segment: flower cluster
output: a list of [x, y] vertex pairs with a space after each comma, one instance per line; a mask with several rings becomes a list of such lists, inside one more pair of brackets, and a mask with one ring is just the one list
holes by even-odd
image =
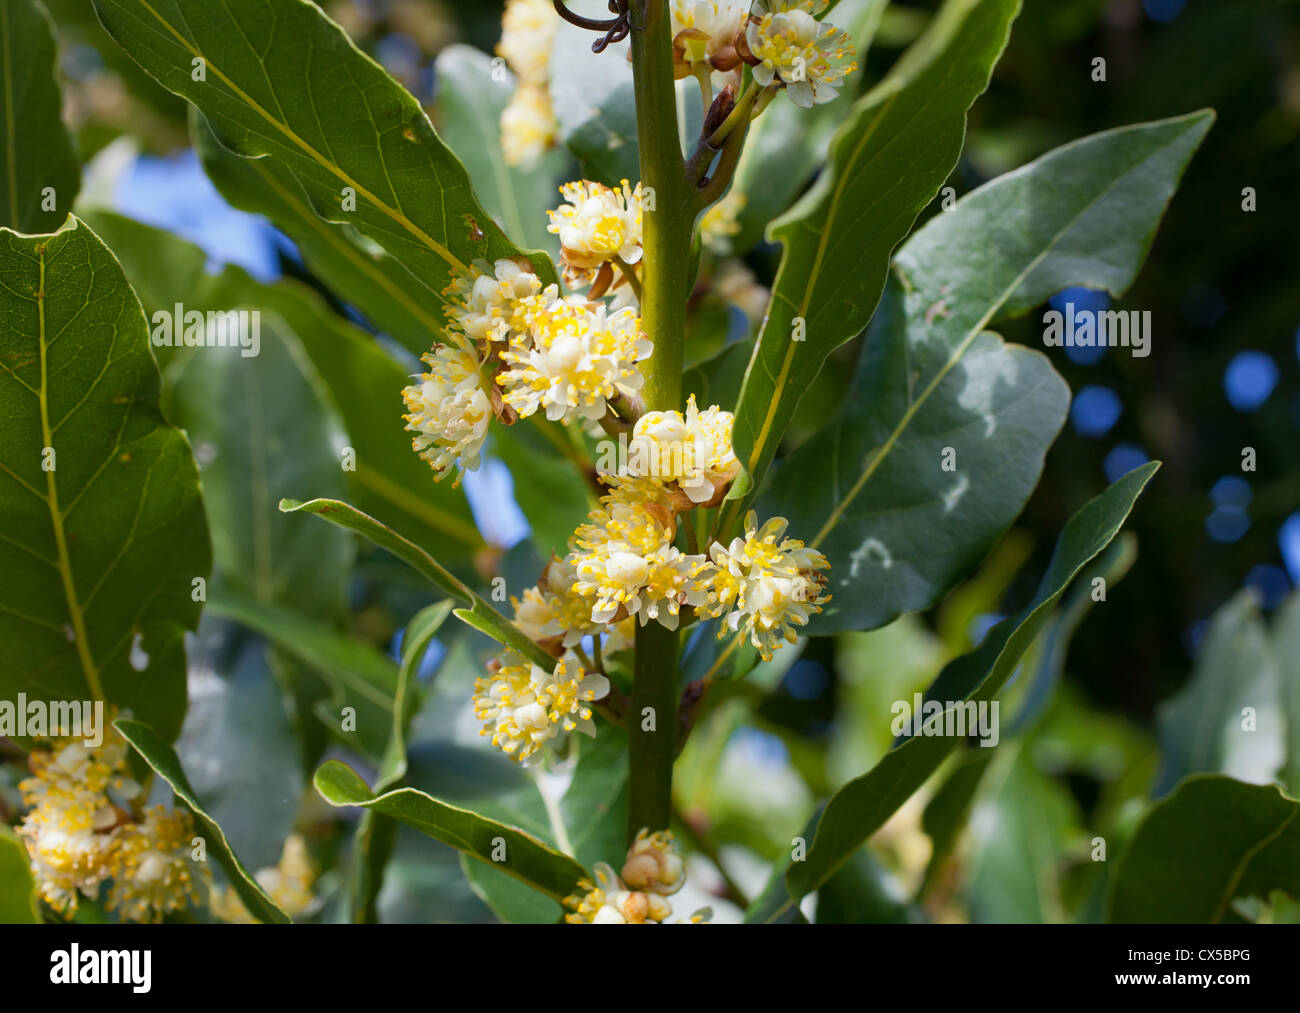
[[[413, 449], [430, 464], [439, 480], [452, 467], [457, 464], [461, 470], [476, 470], [492, 413], [479, 365], [473, 354], [452, 346], [438, 345], [422, 357], [430, 369], [419, 378], [419, 383], [404, 388], [402, 395], [408, 411], [404, 416], [407, 430], [417, 433], [412, 441]], [[455, 483], [461, 481], [459, 471]]]
[[481, 735], [491, 735], [493, 744], [524, 765], [529, 766], [539, 761], [541, 748], [557, 736], [578, 731], [592, 737], [595, 733], [590, 703], [609, 694], [609, 682], [602, 674], [585, 672], [577, 659], [570, 655], [558, 659], [552, 671], [547, 671], [511, 648], [489, 666], [489, 674], [476, 680], [473, 701], [476, 717], [485, 723]]
[[642, 625], [654, 619], [669, 629], [677, 629], [682, 605], [704, 605], [707, 593], [697, 577], [704, 557], [685, 554], [673, 544], [677, 527], [675, 508], [665, 487], [655, 479], [609, 477], [610, 491], [601, 498], [601, 505], [575, 533], [571, 558], [578, 575], [572, 589], [590, 602], [593, 622], [610, 623], [634, 615]]
[[536, 586], [525, 590], [522, 600], [514, 599], [515, 614], [514, 623], [527, 636], [553, 653], [576, 647], [587, 637], [604, 637], [603, 646], [606, 651], [617, 652], [632, 647], [635, 625], [630, 618], [611, 624], [593, 620], [591, 602], [576, 591], [577, 573], [573, 560], [555, 558], [548, 564]]
[[847, 34], [834, 26], [816, 19], [827, 7], [827, 0], [755, 0], [746, 29], [745, 42], [753, 63], [754, 80], [761, 86], [784, 85], [795, 105], [808, 108], [834, 99], [844, 78], [856, 71], [853, 46]]
[[[570, 910], [565, 916], [566, 922], [573, 924], [631, 924], [664, 923], [672, 914], [672, 908], [666, 897], [680, 890], [685, 882], [685, 868], [674, 848], [672, 834], [667, 831], [650, 832], [643, 828], [637, 835], [629, 851], [620, 876], [604, 862], [595, 864], [595, 882], [583, 879], [577, 885], [581, 892], [566, 898], [563, 905]], [[709, 920], [711, 913], [706, 907], [691, 915], [686, 923], [703, 923]]]
[[[550, 220], [548, 230], [559, 236], [566, 283], [575, 286], [592, 285], [595, 292], [601, 292], [622, 281], [622, 271], [633, 268], [641, 261], [643, 250], [643, 217], [645, 209], [645, 195], [640, 184], [633, 190], [627, 180], [623, 180], [621, 190], [586, 180], [565, 183], [559, 190], [566, 202], [548, 213]], [[614, 276], [616, 267], [621, 275]]]
[[440, 479], [455, 466], [459, 472], [476, 470], [492, 417], [508, 424], [542, 410], [550, 421], [599, 420], [607, 414], [611, 402], [635, 398], [644, 382], [638, 364], [650, 356], [654, 347], [643, 332], [638, 314], [631, 308], [618, 309], [578, 296], [561, 296], [558, 285], [544, 287], [529, 262], [502, 258], [493, 263], [475, 261], [467, 273], [455, 276], [446, 290], [447, 333], [455, 344], [438, 344], [422, 358], [430, 369], [402, 391], [407, 410], [404, 417], [415, 451], [428, 462]]
[[[300, 834], [294, 832], [285, 841], [279, 862], [276, 866], [260, 869], [255, 874], [254, 878], [275, 904], [292, 919], [311, 911], [316, 905], [316, 899], [311, 889], [318, 873], [308, 853], [306, 843]], [[227, 923], [250, 924], [257, 922], [234, 890], [228, 887], [214, 892], [210, 906], [213, 916]]]
[[641, 322], [635, 311], [627, 308], [611, 312], [604, 304], [556, 298], [533, 316], [531, 329], [500, 354], [507, 367], [495, 379], [504, 392], [504, 401], [522, 417], [543, 409], [548, 420], [600, 419], [607, 413], [609, 400], [636, 396], [643, 382], [637, 363], [649, 357], [654, 347], [641, 330]]
[[501, 141], [504, 158], [512, 166], [531, 164], [554, 144], [558, 128], [549, 93], [551, 48], [559, 18], [550, 0], [508, 0], [503, 17], [502, 34], [496, 51], [517, 75], [518, 81], [515, 92], [501, 115]]
[[158, 806], [142, 811], [127, 808], [141, 796], [141, 786], [128, 775], [126, 743], [112, 730], [100, 746], [92, 748], [75, 739], [58, 740], [48, 749], [35, 749], [28, 758], [33, 775], [18, 784], [25, 806], [29, 807], [17, 832], [25, 841], [38, 893], [55, 910], [68, 916], [76, 910], [81, 897], [96, 898], [103, 883], [109, 882], [106, 907], [128, 921], [159, 922], [165, 915], [199, 902], [199, 886], [205, 876], [189, 854], [194, 831], [190, 813]]
[[700, 413], [693, 394], [689, 397], [686, 414], [674, 411], [658, 411], [645, 414], [635, 423], [628, 464], [633, 474], [652, 477], [677, 484], [692, 504], [714, 506], [727, 489], [740, 468], [732, 448], [731, 438], [734, 416], [715, 405]]
[[797, 640], [796, 628], [804, 626], [829, 598], [825, 591], [828, 563], [823, 554], [799, 541], [785, 538], [787, 519], [775, 516], [759, 527], [753, 511], [745, 519], [745, 533], [725, 547], [716, 542], [711, 546], [707, 601], [700, 614], [724, 619], [721, 635], [742, 630], [765, 661], [771, 659], [775, 650]]
[[629, 474], [602, 475], [606, 488], [597, 507], [572, 535], [568, 556], [550, 561], [537, 585], [515, 601], [515, 625], [546, 652], [563, 657], [550, 674], [511, 651], [496, 661], [489, 678], [479, 680], [474, 706], [494, 744], [518, 759], [532, 760], [537, 750], [562, 731], [592, 732], [583, 703], [601, 699], [610, 689], [604, 678], [585, 677], [577, 657], [588, 637], [607, 654], [632, 645], [632, 624], [655, 622], [675, 631], [690, 608], [701, 618], [721, 618], [719, 636], [742, 634], [768, 660], [827, 602], [824, 555], [785, 535], [787, 520], [773, 517], [759, 528], [755, 514], [747, 515], [744, 535], [725, 545], [714, 541], [707, 554], [687, 553], [676, 544], [680, 514], [721, 501], [739, 469], [731, 444], [732, 415], [714, 406], [700, 413], [692, 395], [686, 412], [649, 412], [635, 423]]

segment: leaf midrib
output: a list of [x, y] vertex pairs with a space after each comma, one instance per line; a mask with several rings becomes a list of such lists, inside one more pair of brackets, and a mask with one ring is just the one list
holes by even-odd
[[[92, 699], [105, 699], [99, 672], [90, 652], [83, 610], [79, 602], [72, 572], [68, 545], [59, 504], [56, 474], [57, 456], [50, 469], [45, 470], [47, 485], [46, 502], [55, 539], [60, 577], [72, 625], [76, 650]], [[38, 395], [43, 447], [53, 449], [49, 408], [45, 301], [46, 265], [46, 243], [41, 243], [36, 249], [39, 267], [38, 289], [36, 293], [40, 371], [40, 383]]]

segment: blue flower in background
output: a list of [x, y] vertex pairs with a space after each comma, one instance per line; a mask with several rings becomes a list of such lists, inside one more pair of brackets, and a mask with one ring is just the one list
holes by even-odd
[[1113, 483], [1136, 468], [1148, 462], [1150, 458], [1141, 446], [1130, 443], [1119, 443], [1107, 454], [1103, 466], [1109, 483]]
[[[1110, 304], [1108, 292], [1082, 287], [1070, 287], [1059, 293], [1049, 301], [1050, 308], [1068, 316], [1071, 306], [1076, 322], [1084, 315], [1093, 314], [1107, 310]], [[1065, 346], [1064, 350], [1068, 359], [1077, 365], [1094, 365], [1102, 359], [1108, 350], [1106, 346], [1082, 347]], [[1093, 334], [1098, 333], [1095, 318]]]
[[1258, 409], [1267, 399], [1275, 387], [1279, 377], [1279, 371], [1273, 359], [1265, 353], [1256, 351], [1246, 351], [1238, 354], [1230, 361], [1224, 376], [1225, 391], [1232, 406], [1239, 411], [1252, 412]]
[[1099, 438], [1105, 435], [1117, 422], [1122, 412], [1122, 406], [1119, 398], [1115, 392], [1109, 388], [1095, 385], [1090, 385], [1082, 388], [1074, 398], [1071, 408], [1071, 420], [1075, 429], [1080, 435], [1091, 438]]
[[209, 256], [208, 271], [216, 271], [226, 264], [237, 264], [261, 282], [272, 282], [280, 276], [279, 255], [281, 251], [297, 256], [292, 243], [262, 218], [231, 207], [210, 182], [192, 148], [169, 158], [139, 155], [118, 182], [113, 210], [142, 222], [171, 231], [201, 247]]

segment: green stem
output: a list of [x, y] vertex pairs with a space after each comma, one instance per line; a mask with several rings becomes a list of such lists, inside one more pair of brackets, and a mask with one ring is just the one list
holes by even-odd
[[[645, 381], [643, 395], [647, 410], [681, 410], [685, 307], [690, 284], [690, 246], [696, 210], [679, 143], [669, 16], [667, 0], [632, 0], [632, 52], [642, 185], [653, 189], [655, 206], [643, 218], [642, 328], [655, 346], [652, 356], [641, 365]], [[629, 744], [629, 840], [640, 828], [667, 829], [670, 823], [672, 766], [675, 753], [678, 682], [678, 635], [653, 622], [637, 630], [631, 707], [626, 722]]]

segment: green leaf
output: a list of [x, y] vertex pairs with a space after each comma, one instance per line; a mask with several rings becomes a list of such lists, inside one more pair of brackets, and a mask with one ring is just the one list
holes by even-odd
[[1031, 750], [1020, 744], [998, 754], [984, 780], [969, 828], [969, 846], [963, 895], [974, 923], [1059, 923], [1067, 920], [1061, 882], [1065, 857], [1072, 842], [1082, 839], [1078, 807], [1067, 788], [1035, 767]]
[[[793, 529], [828, 556], [832, 601], [808, 625], [811, 634], [878, 628], [907, 612], [929, 608], [976, 567], [1019, 514], [1038, 481], [1046, 453], [1065, 420], [1070, 391], [1043, 354], [985, 334], [952, 362], [948, 346], [925, 335], [907, 315], [902, 285], [891, 283], [865, 343], [854, 384], [835, 418], [778, 468], [758, 508], [761, 517], [786, 516]], [[942, 469], [947, 451], [954, 451], [955, 471]], [[917, 398], [915, 391], [933, 376], [936, 385]], [[809, 495], [809, 489], [827, 490], [825, 495]]]
[[[615, 43], [598, 55], [590, 48], [596, 37], [591, 31], [566, 23], [558, 24], [549, 63], [555, 69], [550, 82], [551, 99], [559, 129], [560, 140], [580, 162], [582, 177], [616, 188], [627, 178], [634, 187], [640, 176], [640, 167], [633, 78], [627, 43]], [[577, 14], [598, 18], [607, 16], [606, 6], [598, 0], [577, 0], [570, 7]], [[664, 139], [664, 143], [674, 143], [674, 139]]]
[[485, 863], [472, 861], [462, 853], [460, 860], [463, 875], [471, 889], [504, 924], [553, 924], [562, 917], [564, 910], [559, 902], [525, 885], [502, 870]]
[[0, 924], [39, 924], [41, 920], [38, 902], [26, 847], [7, 825], [0, 824]]
[[870, 318], [885, 281], [890, 255], [955, 166], [963, 143], [966, 112], [984, 89], [1005, 43], [1020, 0], [949, 0], [927, 31], [886, 79], [854, 105], [832, 140], [829, 166], [815, 185], [769, 232], [786, 245], [769, 310], [751, 358], [737, 406], [733, 440], [738, 458], [755, 484], [761, 481], [798, 402], [834, 348], [858, 334]]
[[[1137, 558], [1137, 536], [1125, 531], [1106, 549], [1072, 587], [1040, 636], [1032, 669], [1026, 673], [1024, 695], [1013, 720], [1008, 723], [1004, 735], [1010, 736], [1020, 735], [1034, 727], [1052, 704], [1064, 673], [1066, 658], [1071, 640], [1096, 601], [1105, 601], [1110, 590], [1123, 579]], [[1102, 593], [1100, 600], [1095, 597], [1099, 588]]]
[[[394, 700], [392, 728], [384, 753], [375, 787], [379, 793], [399, 783], [407, 772], [407, 731], [417, 708], [418, 689], [413, 683], [426, 651], [451, 611], [452, 602], [444, 601], [425, 607], [411, 619], [406, 628], [402, 645], [402, 657]], [[353, 838], [352, 916], [355, 923], [373, 923], [378, 921], [378, 896], [384, 880], [385, 867], [393, 851], [396, 823], [369, 809], [363, 814]]]
[[[1153, 794], [1162, 797], [1187, 775], [1195, 773], [1221, 773], [1252, 783], [1269, 783], [1284, 762], [1284, 722], [1279, 695], [1278, 658], [1251, 592], [1242, 591], [1215, 613], [1199, 649], [1191, 678], [1179, 693], [1163, 702], [1157, 713], [1162, 755], [1161, 770]], [[1254, 711], [1254, 724], [1247, 728], [1242, 714], [1247, 707]]]
[[1280, 695], [1286, 732], [1286, 761], [1283, 771], [1284, 783], [1292, 795], [1300, 796], [1300, 593], [1292, 593], [1275, 614], [1273, 633], [1279, 673]]
[[316, 293], [287, 278], [273, 285], [259, 285], [237, 267], [227, 266], [219, 276], [205, 273], [206, 255], [198, 248], [165, 232], [107, 212], [93, 212], [87, 217], [118, 253], [149, 311], [170, 310], [179, 302], [189, 309], [220, 310], [239, 305], [253, 305], [275, 313], [289, 325], [330, 394], [355, 452], [356, 470], [344, 473], [361, 509], [408, 532], [450, 564], [467, 561], [483, 545], [464, 494], [449, 482], [435, 482], [429, 467], [412, 451], [410, 434], [403, 429], [401, 388], [410, 382], [411, 367], [403, 367], [378, 342], [332, 312]]
[[963, 750], [947, 777], [926, 805], [922, 817], [922, 830], [931, 838], [932, 848], [923, 879], [918, 891], [918, 897], [923, 896], [937, 880], [947, 861], [954, 852], [971, 811], [977, 791], [994, 755], [994, 749], [975, 747]]
[[1221, 775], [1195, 775], [1183, 781], [1173, 793], [1150, 809], [1119, 863], [1113, 884], [1107, 921], [1121, 923], [1218, 923], [1230, 915], [1230, 906], [1236, 898], [1267, 897], [1272, 890], [1281, 890], [1300, 900], [1300, 803], [1283, 795], [1276, 786], [1252, 786]]
[[[860, 379], [840, 415], [782, 470], [769, 511], [786, 512], [828, 556], [836, 599], [809, 627], [816, 632], [882, 624], [901, 612], [927, 608], [975, 566], [1019, 512], [1038, 479], [1043, 455], [1064, 418], [1060, 382], [1039, 355], [983, 333], [992, 319], [1040, 304], [1069, 284], [1083, 284], [1121, 294], [1136, 275], [1181, 173], [1213, 120], [1209, 112], [1102, 133], [1061, 148], [975, 192], [922, 228], [895, 257], [895, 281], [864, 349]], [[787, 490], [815, 484], [833, 493], [794, 501]], [[956, 472], [941, 471], [943, 448], [954, 448]]]
[[[391, 730], [399, 669], [387, 656], [365, 643], [330, 628], [285, 606], [264, 602], [229, 589], [216, 591], [209, 597], [208, 613], [234, 620], [265, 637], [324, 678], [332, 692], [331, 700], [318, 703], [317, 716], [336, 737], [377, 761], [384, 755]], [[344, 707], [355, 711], [355, 732], [342, 730]]]
[[[560, 900], [572, 893], [586, 873], [575, 861], [528, 833], [456, 806], [449, 805], [413, 788], [403, 788], [379, 794], [373, 793], [356, 773], [340, 761], [327, 761], [317, 772], [314, 780], [317, 791], [329, 804], [339, 807], [355, 806], [381, 813], [414, 828], [471, 857], [491, 864], [556, 900]], [[494, 850], [498, 857], [504, 854], [504, 860], [494, 861]]]
[[558, 237], [549, 231], [546, 211], [558, 204], [558, 184], [568, 162], [561, 151], [548, 152], [527, 168], [507, 166], [501, 147], [500, 117], [517, 84], [512, 74], [494, 74], [494, 58], [468, 45], [452, 45], [439, 52], [434, 69], [437, 91], [434, 119], [441, 136], [467, 169], [485, 208], [510, 236], [529, 246], [559, 255]]
[[[799, 906], [792, 901], [786, 886], [786, 878], [792, 866], [791, 858], [785, 858], [775, 864], [763, 889], [746, 910], [744, 916], [744, 924], [809, 924]], [[820, 806], [805, 826], [801, 835], [805, 840], [811, 838], [825, 808]]]
[[[177, 0], [96, 0], [95, 8], [108, 33], [163, 86], [195, 103], [226, 148], [246, 157], [271, 156], [293, 175], [314, 211], [327, 221], [350, 224], [384, 248], [432, 293], [442, 293], [454, 271], [464, 271], [475, 258], [494, 259], [521, 255], [477, 202], [466, 171], [434, 131], [421, 106], [314, 4], [299, 0], [240, 0], [196, 6]], [[544, 254], [530, 257], [542, 278], [554, 280], [553, 266]]]
[[260, 318], [257, 353], [247, 357], [241, 347], [195, 349], [180, 364], [170, 384], [171, 417], [193, 440], [201, 474], [219, 581], [262, 600], [288, 605], [307, 615], [340, 621], [346, 613], [346, 597], [354, 559], [353, 542], [344, 532], [303, 526], [276, 511], [279, 498], [306, 487], [327, 495], [343, 496], [346, 482], [339, 451], [347, 443], [318, 377], [291, 330], [276, 314]]
[[815, 919], [817, 924], [904, 924], [925, 922], [923, 914], [907, 900], [898, 881], [867, 848], [858, 848], [851, 857], [819, 890]]
[[[268, 666], [266, 644], [245, 634], [238, 650], [227, 647], [228, 626], [209, 638], [206, 622], [190, 652], [190, 705], [175, 749], [180, 764], [188, 773], [192, 789], [205, 800], [206, 809], [254, 870], [277, 865], [285, 840], [293, 830], [305, 783], [298, 745], [279, 686]], [[221, 642], [208, 651], [203, 651], [209, 640]]]
[[205, 838], [208, 853], [215, 856], [225, 872], [232, 887], [251, 914], [263, 923], [287, 924], [291, 921], [270, 898], [243, 865], [233, 851], [222, 829], [203, 809], [190, 786], [173, 749], [152, 727], [138, 721], [118, 720], [113, 724], [132, 747], [171, 788], [176, 797], [193, 813], [199, 833]]
[[72, 217], [54, 236], [28, 237], [0, 229], [0, 401], [7, 419], [0, 441], [0, 570], [8, 577], [0, 594], [0, 643], [6, 644], [0, 672], [0, 696], [11, 697], [21, 691], [53, 699], [98, 699], [149, 721], [169, 741], [179, 732], [185, 709], [184, 630], [196, 628], [201, 604], [192, 597], [193, 580], [208, 577], [211, 558], [196, 468], [185, 436], [167, 424], [158, 408], [159, 380], [141, 307], [112, 254], [85, 224]]
[[623, 730], [601, 722], [595, 739], [574, 737], [573, 747], [579, 752], [572, 780], [560, 801], [560, 809], [576, 859], [589, 869], [599, 860], [620, 868], [626, 851], [628, 768], [627, 738]]
[[[947, 664], [925, 697], [943, 702], [946, 711], [969, 701], [991, 701], [1009, 678], [1062, 595], [1086, 565], [1112, 541], [1159, 464], [1153, 462], [1132, 471], [1078, 511], [1066, 525], [1033, 600], [1025, 608], [990, 631], [978, 649]], [[928, 779], [957, 745], [955, 738], [923, 735], [910, 738], [895, 746], [874, 768], [841, 788], [828, 802], [805, 860], [792, 866], [786, 880], [791, 904], [820, 885]]]
[[69, 213], [80, 186], [80, 164], [70, 136], [61, 118], [63, 104], [56, 78], [58, 59], [52, 23], [44, 7], [33, 0], [6, 0], [0, 7], [0, 115], [0, 135], [4, 144], [4, 158], [0, 162], [0, 224], [23, 233], [46, 233], [58, 230]]

